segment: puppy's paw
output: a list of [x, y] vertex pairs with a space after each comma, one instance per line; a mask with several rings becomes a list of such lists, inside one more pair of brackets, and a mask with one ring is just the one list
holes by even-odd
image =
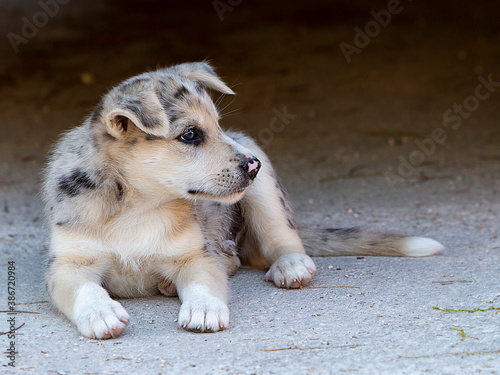
[[119, 302], [112, 300], [104, 289], [98, 285], [94, 284], [87, 284], [79, 289], [73, 310], [75, 322], [79, 331], [83, 335], [93, 339], [108, 339], [116, 337], [125, 329], [129, 321], [129, 315]]
[[291, 253], [283, 255], [274, 262], [271, 266], [265, 277], [266, 281], [270, 281], [274, 282], [276, 286], [284, 288], [300, 288], [306, 285], [310, 282], [316, 271], [316, 267], [313, 261], [308, 255], [299, 253]]
[[202, 298], [190, 298], [185, 300], [181, 306], [179, 314], [178, 322], [184, 329], [196, 332], [215, 332], [227, 328], [229, 324], [229, 310], [226, 304], [218, 298], [209, 295]]

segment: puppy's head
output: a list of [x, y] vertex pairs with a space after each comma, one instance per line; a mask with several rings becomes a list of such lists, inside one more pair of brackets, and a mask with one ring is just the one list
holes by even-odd
[[232, 203], [242, 198], [245, 190], [254, 180], [261, 164], [250, 151], [226, 135], [218, 124], [219, 114], [207, 90], [213, 90], [230, 95], [235, 94], [215, 73], [207, 63], [187, 63], [133, 77], [118, 86], [105, 96], [90, 118], [95, 134], [101, 139], [106, 161], [123, 176], [124, 182], [137, 193], [156, 199], [172, 199], [176, 198], [203, 199]]

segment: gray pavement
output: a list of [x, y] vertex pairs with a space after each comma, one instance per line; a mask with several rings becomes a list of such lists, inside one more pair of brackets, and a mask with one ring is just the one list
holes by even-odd
[[[364, 28], [371, 19], [370, 10], [382, 11], [387, 3], [339, 2], [334, 7], [318, 0], [300, 6], [282, 2], [233, 5], [221, 18], [211, 2], [193, 9], [184, 4], [135, 10], [132, 3], [88, 1], [64, 4], [16, 54], [6, 38], [0, 48], [0, 311], [1, 352], [9, 352], [8, 277], [8, 261], [15, 262], [15, 301], [21, 313], [15, 315], [15, 368], [10, 367], [7, 353], [0, 357], [0, 373], [47, 374], [343, 374], [500, 374], [500, 223], [500, 131], [498, 126], [500, 89], [483, 81], [500, 82], [498, 7], [485, 2], [468, 5], [451, 1], [430, 5], [408, 3], [348, 64], [339, 47], [340, 42], [353, 43], [356, 27]], [[264, 145], [288, 191], [302, 226], [331, 227], [365, 226], [434, 238], [447, 246], [439, 255], [427, 258], [315, 258], [319, 270], [311, 285], [301, 290], [280, 290], [263, 280], [264, 270], [242, 269], [230, 280], [231, 325], [227, 331], [211, 334], [185, 333], [175, 322], [180, 304], [174, 297], [120, 300], [131, 316], [130, 325], [118, 339], [103, 341], [84, 339], [68, 321], [51, 308], [44, 284], [44, 256], [48, 245], [38, 193], [40, 174], [50, 145], [62, 131], [79, 123], [106, 90], [125, 78], [152, 67], [208, 58], [238, 93], [221, 125], [246, 130]], [[23, 17], [34, 17], [40, 5], [20, 1], [3, 13], [1, 35], [21, 31]], [[270, 124], [285, 111], [291, 116], [279, 131]]]

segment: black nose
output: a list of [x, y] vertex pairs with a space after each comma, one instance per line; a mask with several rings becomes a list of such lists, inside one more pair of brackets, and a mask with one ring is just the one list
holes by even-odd
[[248, 178], [252, 180], [256, 177], [261, 166], [261, 162], [256, 158], [255, 157], [251, 158], [245, 158], [242, 162], [240, 166], [245, 173], [247, 174]]

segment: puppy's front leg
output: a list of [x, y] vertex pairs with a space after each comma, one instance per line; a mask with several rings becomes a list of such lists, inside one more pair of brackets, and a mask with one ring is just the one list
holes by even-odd
[[119, 302], [112, 300], [106, 290], [100, 285], [102, 276], [105, 271], [105, 265], [103, 261], [90, 257], [86, 257], [79, 255], [65, 255], [56, 257], [50, 267], [48, 277], [48, 290], [53, 302], [77, 327], [81, 334], [90, 338], [101, 339], [107, 339], [118, 336], [129, 323], [129, 315]]
[[[258, 250], [270, 267], [265, 280], [274, 282], [278, 287], [289, 288], [299, 288], [309, 283], [316, 271], [315, 265], [311, 258], [306, 254], [299, 234], [293, 211], [269, 161], [262, 151], [258, 150], [257, 156], [262, 162], [262, 167], [253, 185], [249, 187], [247, 192], [241, 203], [245, 223], [252, 239], [249, 243], [257, 243]], [[251, 254], [257, 250], [253, 249], [246, 254]]]
[[188, 256], [178, 262], [181, 266], [178, 270], [174, 281], [182, 304], [180, 310], [178, 320], [179, 325], [188, 330], [199, 332], [215, 332], [227, 328], [229, 324], [229, 310], [227, 306], [227, 272], [223, 264], [215, 255], [201, 251], [201, 253]]

